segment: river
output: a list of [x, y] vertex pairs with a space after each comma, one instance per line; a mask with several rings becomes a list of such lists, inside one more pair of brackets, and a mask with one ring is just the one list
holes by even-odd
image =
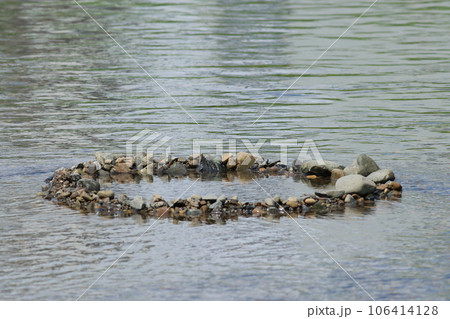
[[[249, 1], [235, 0], [203, 1], [79, 1], [82, 6], [124, 47], [129, 56], [73, 1], [1, 1], [0, 22], [0, 239], [0, 300], [75, 300], [82, 295], [81, 300], [371, 300], [441, 300], [450, 298], [449, 208], [450, 108], [449, 98], [450, 8], [447, 1], [379, 1], [324, 54], [320, 55], [353, 23], [372, 1]], [[289, 162], [295, 158], [303, 141], [312, 138], [324, 159], [348, 165], [361, 153], [369, 154], [380, 166], [393, 169], [404, 190], [400, 201], [380, 201], [365, 211], [348, 209], [344, 214], [295, 219], [302, 227], [289, 218], [273, 221], [248, 217], [222, 225], [173, 224], [170, 220], [145, 221], [134, 218], [109, 219], [79, 213], [36, 197], [44, 180], [56, 169], [92, 159], [96, 151], [124, 152], [127, 140], [145, 128], [171, 138], [168, 144], [174, 154], [186, 156], [192, 152], [192, 139], [236, 140], [238, 149], [243, 148], [241, 139], [274, 141], [297, 139], [300, 146], [289, 148]], [[263, 200], [267, 195], [251, 180], [219, 180], [197, 182], [188, 193], [237, 195], [248, 200]], [[151, 197], [155, 192], [176, 199], [193, 181], [189, 179], [167, 180], [155, 178], [153, 183], [114, 184], [115, 189]], [[291, 178], [273, 177], [260, 182], [274, 195], [291, 196], [314, 191], [314, 187]], [[145, 230], [149, 230], [89, 290], [85, 291]], [[263, 156], [276, 160], [279, 147], [267, 145], [260, 150]], [[288, 92], [282, 94], [318, 57], [322, 56]], [[161, 86], [157, 85], [135, 62], [139, 63]]]

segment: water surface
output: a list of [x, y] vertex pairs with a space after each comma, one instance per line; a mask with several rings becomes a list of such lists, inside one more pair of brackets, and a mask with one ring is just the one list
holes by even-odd
[[[75, 300], [150, 224], [137, 219], [106, 219], [91, 215], [86, 216], [35, 197], [43, 181], [55, 169], [93, 158], [94, 151], [124, 152], [126, 140], [144, 128], [172, 137], [170, 148], [178, 155], [188, 156], [193, 138], [226, 139], [299, 139], [313, 139], [324, 158], [349, 165], [360, 152], [369, 154], [383, 167], [392, 168], [405, 189], [401, 201], [381, 201], [367, 211], [348, 210], [343, 214], [311, 219], [299, 218], [298, 222], [377, 300], [448, 299], [450, 294], [448, 194], [449, 190], [449, 7], [446, 1], [380, 1], [300, 79], [254, 126], [252, 122], [370, 5], [370, 1], [232, 1], [80, 1], [95, 19], [201, 124], [197, 126], [73, 1], [1, 1], [0, 24], [0, 194], [1, 198], [0, 299], [40, 299]], [[250, 218], [221, 225], [193, 227], [187, 223], [174, 225], [168, 220], [158, 221], [124, 257], [82, 297], [88, 300], [118, 299], [135, 300], [260, 300], [360, 300], [369, 298], [290, 218], [274, 222]], [[267, 196], [252, 181], [219, 181], [198, 182], [189, 193], [223, 193], [259, 201]], [[175, 199], [192, 182], [188, 179], [168, 182], [157, 179], [152, 183], [113, 186], [149, 197], [156, 192]], [[281, 177], [262, 181], [272, 194], [298, 195], [315, 190], [306, 184]], [[278, 146], [266, 146], [260, 154], [276, 160]], [[294, 159], [300, 147], [290, 149], [289, 160]]]

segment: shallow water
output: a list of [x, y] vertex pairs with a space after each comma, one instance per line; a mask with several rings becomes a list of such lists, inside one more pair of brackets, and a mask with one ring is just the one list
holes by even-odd
[[[248, 139], [255, 143], [260, 139], [313, 139], [324, 158], [349, 165], [359, 153], [368, 153], [383, 167], [392, 168], [405, 189], [401, 201], [378, 201], [375, 207], [363, 211], [347, 209], [344, 214], [295, 220], [377, 300], [449, 299], [450, 291], [448, 195], [449, 191], [449, 8], [445, 1], [379, 2], [300, 79], [255, 125], [251, 125], [353, 21], [371, 2], [293, 1], [229, 1], [136, 2], [132, 1], [80, 1], [85, 7], [148, 72], [200, 123], [199, 127], [87, 16], [72, 1], [1, 2], [0, 21], [0, 194], [1, 200], [0, 299], [76, 299], [151, 223], [136, 219], [107, 219], [78, 213], [33, 196], [54, 169], [90, 159], [95, 151], [124, 152], [127, 139], [146, 128], [173, 138], [168, 144], [176, 155], [188, 156], [194, 138]], [[157, 222], [81, 299], [171, 300], [175, 299], [276, 300], [360, 300], [369, 298], [293, 220], [285, 218], [278, 221], [244, 218], [226, 224], [194, 227], [188, 223], [173, 224], [166, 220]], [[257, 201], [268, 197], [253, 181], [201, 181], [187, 193], [223, 193]], [[188, 178], [169, 182], [156, 178], [153, 183], [115, 184], [110, 187], [150, 198], [154, 192], [176, 199], [192, 182]], [[282, 176], [261, 181], [270, 193], [290, 196], [315, 191], [312, 187]], [[277, 146], [265, 146], [260, 154], [276, 160]], [[290, 149], [290, 162], [298, 155], [299, 147]]]

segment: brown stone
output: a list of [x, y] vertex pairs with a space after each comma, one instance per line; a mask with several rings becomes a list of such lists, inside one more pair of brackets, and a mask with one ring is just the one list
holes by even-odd
[[121, 174], [130, 173], [131, 171], [127, 163], [121, 162], [116, 162], [115, 166], [111, 169], [111, 173]]
[[266, 211], [261, 207], [256, 207], [252, 212], [253, 216], [258, 217], [264, 216], [267, 215], [267, 211]]
[[228, 158], [226, 166], [228, 170], [232, 170], [236, 169], [237, 165], [237, 163], [234, 157], [232, 156], [229, 158]]
[[304, 200], [305, 204], [308, 205], [314, 205], [316, 202], [316, 200], [312, 198], [308, 198]]
[[389, 185], [390, 188], [397, 191], [401, 191], [402, 189], [402, 185], [400, 183], [396, 182], [391, 182]]
[[255, 160], [254, 156], [249, 153], [245, 152], [239, 152], [236, 156], [237, 169], [240, 170], [244, 169], [248, 169], [255, 161]]
[[204, 205], [200, 207], [200, 209], [204, 214], [208, 212], [208, 206], [206, 205]]
[[381, 184], [376, 187], [376, 188], [381, 191], [384, 191], [387, 187], [388, 189], [388, 185], [386, 184]]
[[331, 179], [335, 179], [336, 180], [344, 176], [344, 170], [340, 169], [333, 169], [331, 172]]
[[288, 200], [286, 203], [286, 205], [292, 208], [298, 208], [299, 206], [299, 205], [298, 201]]
[[155, 215], [161, 218], [166, 218], [170, 217], [170, 216], [172, 212], [170, 208], [166, 206], [164, 206], [157, 209]]
[[110, 190], [102, 190], [104, 191], [99, 191], [98, 194], [97, 194], [99, 198], [114, 198], [114, 192]]
[[312, 180], [313, 179], [317, 179], [317, 176], [315, 175], [307, 175], [306, 178]]

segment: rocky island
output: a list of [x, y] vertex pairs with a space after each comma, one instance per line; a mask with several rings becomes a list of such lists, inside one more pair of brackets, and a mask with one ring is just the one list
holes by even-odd
[[[394, 181], [396, 177], [391, 169], [381, 169], [372, 158], [364, 154], [359, 155], [353, 163], [346, 167], [330, 161], [317, 162], [313, 160], [300, 163], [295, 162], [290, 166], [251, 155], [250, 153], [225, 154], [221, 156], [195, 155], [187, 158], [169, 157], [158, 159], [144, 153], [132, 156], [118, 155], [97, 152], [95, 156], [95, 160], [77, 164], [70, 168], [59, 168], [51, 177], [46, 180], [39, 195], [58, 204], [87, 213], [94, 213], [100, 216], [115, 217], [125, 217], [138, 214], [144, 218], [171, 218], [175, 223], [185, 220], [209, 224], [224, 223], [228, 220], [236, 220], [239, 216], [277, 218], [284, 216], [293, 217], [309, 214], [325, 214], [338, 211], [344, 211], [345, 207], [374, 205], [375, 200], [401, 197], [402, 185]], [[102, 179], [122, 181], [155, 176], [192, 176], [197, 177], [226, 174], [232, 172], [246, 173], [252, 178], [258, 178], [262, 176], [283, 175], [290, 177], [335, 184], [335, 189], [321, 191], [300, 196], [269, 197], [259, 202], [241, 202], [236, 195], [229, 198], [212, 194], [204, 196], [193, 195], [185, 199], [166, 200], [158, 195], [154, 195], [149, 202], [142, 195], [131, 198], [124, 194], [116, 194], [110, 190], [102, 189]]]

